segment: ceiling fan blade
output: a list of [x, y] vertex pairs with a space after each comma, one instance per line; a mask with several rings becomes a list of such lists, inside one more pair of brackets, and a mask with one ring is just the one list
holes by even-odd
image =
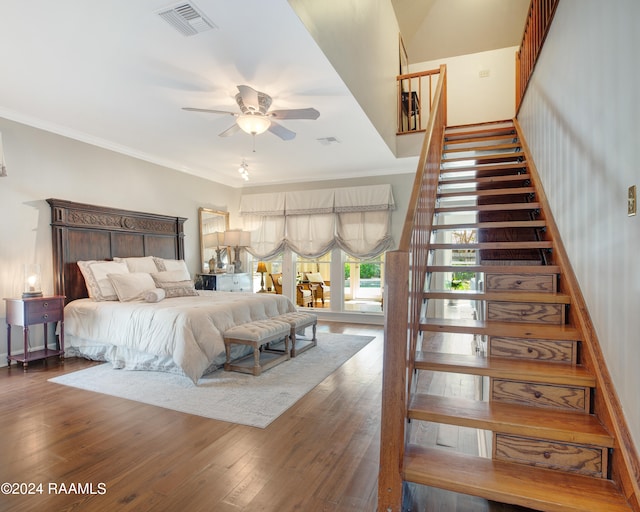
[[302, 109], [292, 109], [276, 110], [269, 112], [268, 116], [272, 116], [277, 119], [309, 119], [314, 120], [318, 118], [320, 114], [319, 111], [314, 108], [304, 108]]
[[196, 108], [183, 107], [182, 109], [188, 111], [201, 112], [218, 114], [222, 114], [236, 116], [239, 114], [233, 112], [220, 110]]
[[235, 122], [234, 124], [224, 131], [219, 134], [220, 137], [228, 137], [235, 134], [236, 133], [240, 130], [240, 128]]
[[260, 112], [259, 92], [249, 86], [245, 85], [238, 85], [237, 87], [240, 93], [241, 98], [244, 105], [251, 111], [256, 112]]
[[273, 121], [272, 120], [270, 126], [267, 130], [279, 137], [283, 140], [291, 140], [296, 137], [296, 133]]

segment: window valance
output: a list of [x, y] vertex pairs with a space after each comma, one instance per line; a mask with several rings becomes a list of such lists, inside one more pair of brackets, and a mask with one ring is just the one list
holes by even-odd
[[252, 244], [248, 250], [256, 257], [268, 259], [287, 246], [296, 253], [308, 258], [318, 257], [336, 245], [354, 257], [363, 258], [373, 257], [393, 246], [390, 230], [390, 215], [395, 206], [390, 184], [369, 186], [297, 191], [269, 194], [242, 195], [240, 213], [243, 217], [245, 229], [252, 231]]

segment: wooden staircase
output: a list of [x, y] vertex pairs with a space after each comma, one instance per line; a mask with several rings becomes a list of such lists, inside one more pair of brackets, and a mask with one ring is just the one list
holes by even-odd
[[[413, 353], [409, 348], [409, 395], [406, 399], [407, 431], [427, 422], [484, 430], [490, 446], [490, 458], [413, 444], [415, 436], [408, 435], [400, 470], [403, 481], [546, 511], [632, 511], [616, 478], [620, 472], [612, 470], [619, 444], [597, 406], [598, 380], [585, 361], [585, 337], [581, 326], [572, 324], [572, 296], [563, 277], [563, 268], [554, 261], [554, 243], [547, 230], [547, 218], [514, 124], [510, 122], [445, 129], [437, 196], [428, 250], [425, 286], [422, 296], [428, 314], [419, 321], [419, 340]], [[434, 396], [420, 389], [414, 393], [423, 371], [480, 376], [480, 399]], [[426, 340], [435, 333], [474, 337], [479, 350], [458, 354], [429, 351]], [[475, 318], [461, 319], [444, 318], [438, 314], [450, 300], [472, 300], [475, 305]], [[443, 286], [455, 272], [473, 273], [474, 290], [454, 290]], [[473, 263], [457, 264], [453, 253], [474, 254]], [[475, 234], [471, 241], [457, 244], [453, 233]]]

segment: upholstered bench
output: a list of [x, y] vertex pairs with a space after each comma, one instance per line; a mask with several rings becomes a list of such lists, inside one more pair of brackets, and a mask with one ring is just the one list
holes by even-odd
[[[296, 355], [305, 351], [317, 345], [316, 331], [317, 325], [317, 315], [312, 313], [297, 311], [277, 316], [272, 319], [285, 322], [290, 325], [291, 352], [291, 357], [296, 357]], [[296, 333], [300, 331], [304, 331], [308, 326], [312, 326], [312, 340], [308, 341], [305, 345], [297, 346]]]
[[[257, 377], [262, 372], [290, 358], [290, 336], [291, 328], [289, 323], [273, 319], [269, 319], [250, 322], [232, 327], [224, 332], [224, 340], [226, 356], [226, 361], [224, 367], [226, 371], [235, 371], [252, 374]], [[231, 362], [231, 344], [240, 344], [253, 347], [253, 353]], [[284, 351], [272, 351], [262, 348], [269, 343], [280, 341], [284, 339]]]

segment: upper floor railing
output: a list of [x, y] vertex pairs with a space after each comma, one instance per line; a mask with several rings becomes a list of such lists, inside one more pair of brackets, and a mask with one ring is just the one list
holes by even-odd
[[557, 6], [560, 0], [532, 0], [530, 6], [520, 47], [516, 54], [516, 111], [518, 110], [532, 74], [540, 51], [542, 47], [553, 18]]
[[436, 87], [441, 76], [441, 69], [435, 69], [426, 71], [399, 75], [397, 76], [398, 98], [398, 107], [397, 134], [412, 133], [418, 131], [424, 131], [426, 127], [432, 107]]

